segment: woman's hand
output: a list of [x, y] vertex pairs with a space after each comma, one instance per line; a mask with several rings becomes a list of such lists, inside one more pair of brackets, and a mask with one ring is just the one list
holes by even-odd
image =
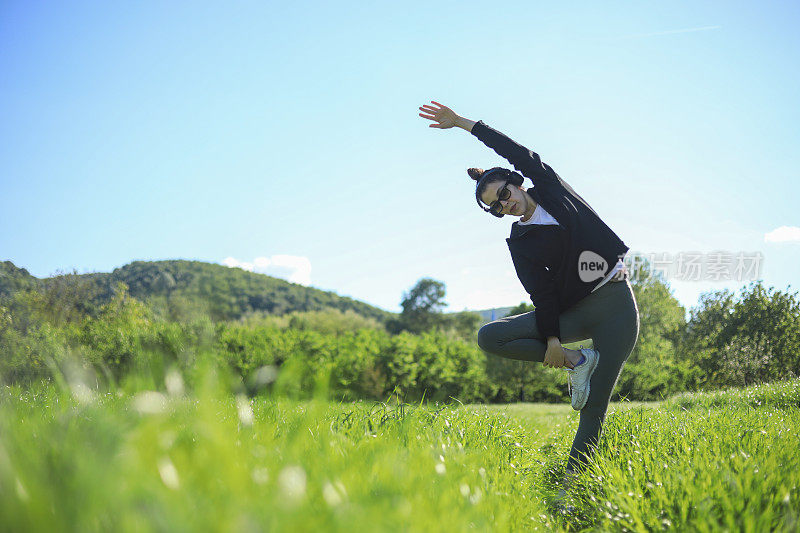
[[428, 127], [443, 129], [448, 129], [455, 126], [470, 131], [475, 122], [461, 117], [449, 108], [435, 101], [431, 101], [432, 105], [424, 105], [419, 108], [421, 112], [418, 116], [435, 122]]
[[544, 360], [543, 365], [547, 367], [556, 368], [569, 367], [564, 349], [557, 338], [554, 340], [548, 340], [547, 348]]

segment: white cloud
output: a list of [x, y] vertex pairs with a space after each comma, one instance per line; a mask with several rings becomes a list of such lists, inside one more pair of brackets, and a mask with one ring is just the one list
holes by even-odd
[[792, 226], [782, 226], [764, 235], [764, 242], [800, 242], [800, 227]]
[[311, 262], [307, 257], [286, 255], [274, 255], [270, 257], [257, 257], [251, 262], [241, 261], [233, 257], [229, 257], [223, 260], [222, 264], [231, 267], [240, 268], [251, 272], [255, 272], [286, 279], [291, 282], [307, 286], [311, 284]]

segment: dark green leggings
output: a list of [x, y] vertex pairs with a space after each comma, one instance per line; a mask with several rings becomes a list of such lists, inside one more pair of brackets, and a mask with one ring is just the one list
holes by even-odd
[[[562, 344], [591, 339], [600, 355], [598, 365], [590, 381], [590, 393], [586, 405], [580, 412], [579, 426], [571, 448], [567, 468], [574, 471], [583, 466], [597, 444], [611, 395], [623, 366], [635, 346], [639, 330], [639, 317], [637, 305], [629, 281], [625, 280], [607, 283], [561, 314], [559, 318]], [[484, 325], [478, 333], [478, 343], [483, 350], [503, 357], [520, 360], [543, 362], [547, 347], [546, 340], [538, 329], [534, 311], [523, 314], [504, 318]]]

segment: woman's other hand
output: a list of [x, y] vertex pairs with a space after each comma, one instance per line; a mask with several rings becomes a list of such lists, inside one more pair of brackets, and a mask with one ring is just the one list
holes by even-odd
[[545, 367], [558, 368], [568, 367], [565, 351], [559, 340], [555, 339], [556, 340], [548, 340], [547, 348], [543, 364]]
[[449, 108], [435, 101], [431, 101], [431, 105], [426, 104], [419, 108], [420, 111], [419, 116], [434, 122], [428, 127], [443, 129], [448, 129], [455, 126], [470, 131], [476, 122], [461, 117]]

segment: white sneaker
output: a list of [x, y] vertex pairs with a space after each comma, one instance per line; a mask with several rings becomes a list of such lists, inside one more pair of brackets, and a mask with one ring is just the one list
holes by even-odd
[[597, 366], [599, 359], [599, 352], [592, 349], [580, 347], [580, 351], [585, 358], [584, 362], [572, 369], [567, 368], [568, 376], [568, 385], [570, 390], [571, 404], [574, 410], [579, 411], [584, 407], [588, 399], [590, 390], [590, 379]]

